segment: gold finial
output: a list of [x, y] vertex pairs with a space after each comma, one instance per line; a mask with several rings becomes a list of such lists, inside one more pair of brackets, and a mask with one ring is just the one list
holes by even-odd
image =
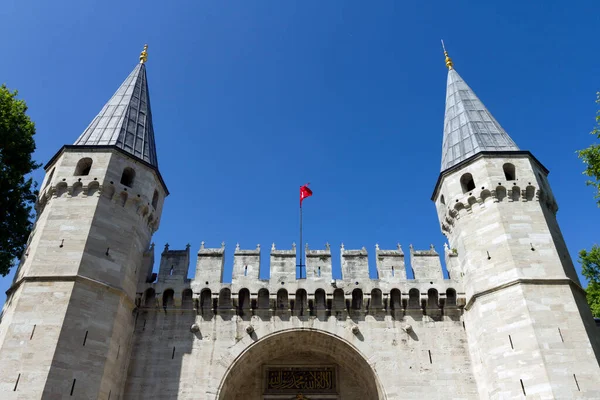
[[143, 50], [140, 54], [139, 60], [140, 58], [140, 64], [144, 64], [147, 60], [148, 56], [147, 52], [148, 46], [149, 45], [145, 44]]
[[443, 39], [442, 41], [441, 41], [445, 57], [445, 63], [448, 69], [453, 69], [453, 62], [451, 58], [449, 57], [448, 53], [445, 48]]

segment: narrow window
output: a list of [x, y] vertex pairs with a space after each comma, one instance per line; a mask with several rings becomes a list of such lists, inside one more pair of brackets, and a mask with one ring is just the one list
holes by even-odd
[[152, 204], [153, 208], [156, 210], [157, 208], [159, 196], [159, 194], [157, 190], [155, 190], [153, 195]]
[[432, 351], [428, 350], [429, 356], [430, 364], [432, 364], [432, 359], [431, 352]]
[[76, 166], [75, 172], [74, 175], [77, 176], [88, 176], [93, 162], [91, 158], [86, 157], [79, 160]]
[[319, 265], [318, 270], [318, 274], [317, 272], [318, 275], [316, 276], [320, 277], [321, 275], [321, 268]]
[[14, 388], [13, 391], [16, 391], [17, 389], [20, 378], [20, 374], [21, 375], [19, 372]]
[[392, 277], [396, 276], [395, 275], [395, 271], [394, 266], [391, 267]]
[[445, 201], [444, 195], [441, 195], [440, 199], [440, 203], [444, 205], [446, 204]]
[[521, 386], [523, 393], [524, 396], [526, 396], [526, 393], [522, 379], [520, 379]]
[[135, 178], [135, 172], [132, 168], [128, 167], [126, 167], [123, 171], [122, 176], [120, 182], [122, 184], [129, 187], [133, 187], [133, 185]]
[[30, 340], [32, 340], [32, 338], [33, 338], [36, 327], [36, 325], [34, 325], [31, 333]]
[[88, 332], [90, 331], [86, 331], [83, 342], [83, 344], [81, 345], [85, 346], [87, 340]]
[[174, 269], [174, 268], [172, 265], [169, 272], [169, 275], [173, 275]]
[[507, 336], [509, 337], [509, 341], [510, 343], [511, 349], [515, 349], [514, 348], [512, 340], [511, 335]]
[[248, 268], [246, 265], [244, 268], [244, 276], [247, 276], [247, 272]]
[[175, 351], [175, 347], [173, 347], [172, 355], [172, 359], [174, 359]]
[[516, 171], [515, 166], [511, 163], [507, 163], [503, 165], [503, 169], [506, 181], [511, 181], [516, 180]]
[[76, 383], [76, 379], [74, 379], [72, 384], [71, 393], [70, 391], [70, 396], [73, 396], [75, 384]]
[[476, 188], [474, 180], [470, 173], [466, 173], [464, 174], [463, 174], [460, 180], [463, 192], [464, 193], [470, 192]]

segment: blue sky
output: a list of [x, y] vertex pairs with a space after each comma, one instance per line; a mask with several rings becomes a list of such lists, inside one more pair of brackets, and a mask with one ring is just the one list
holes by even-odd
[[[148, 73], [160, 168], [171, 194], [166, 201], [161, 226], [154, 239], [159, 250], [167, 241], [173, 250], [189, 243], [197, 251], [202, 240], [215, 247], [225, 240], [229, 268], [235, 243], [253, 249], [258, 242], [267, 250], [273, 241], [282, 249], [298, 241], [298, 187], [309, 180], [315, 196], [305, 201], [305, 238], [314, 249], [332, 243], [334, 271], [339, 271], [339, 245], [368, 248], [373, 265], [374, 245], [426, 248], [432, 243], [441, 251], [444, 241], [430, 197], [439, 172], [445, 95], [446, 70], [439, 41], [443, 38], [459, 72], [521, 148], [529, 150], [551, 171], [550, 182], [559, 204], [558, 218], [573, 259], [579, 250], [598, 242], [599, 213], [575, 152], [593, 142], [589, 133], [594, 123], [596, 91], [600, 90], [600, 55], [597, 50], [597, 27], [600, 23], [600, 4], [596, 1], [560, 2], [534, 1], [481, 2], [227, 1], [173, 1], [31, 2], [4, 0], [0, 12], [0, 81], [19, 90], [37, 127], [35, 159], [45, 163], [64, 144], [72, 144], [136, 64], [143, 43], [149, 43]], [[10, 286], [12, 275], [0, 279], [2, 293]], [[263, 252], [263, 269], [268, 265], [268, 251]], [[44, 177], [41, 170], [34, 174], [39, 182]]]

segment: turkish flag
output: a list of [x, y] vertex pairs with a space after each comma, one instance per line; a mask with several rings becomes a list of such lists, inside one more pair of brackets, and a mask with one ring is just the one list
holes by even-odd
[[312, 190], [309, 188], [308, 187], [309, 183], [306, 184], [300, 187], [300, 207], [302, 207], [302, 201], [306, 198], [312, 196]]

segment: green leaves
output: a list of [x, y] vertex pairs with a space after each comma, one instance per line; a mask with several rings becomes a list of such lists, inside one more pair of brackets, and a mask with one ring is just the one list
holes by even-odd
[[600, 317], [600, 246], [596, 245], [593, 245], [591, 251], [581, 250], [579, 253], [579, 257], [578, 261], [582, 264], [582, 274], [590, 281], [586, 290], [587, 301], [595, 317]]
[[586, 298], [591, 310], [594, 317], [600, 317], [600, 283], [590, 282], [586, 290]]
[[[594, 197], [597, 202], [597, 204], [600, 208], [600, 143], [590, 144], [589, 148], [577, 151], [578, 156], [586, 166], [583, 174], [593, 179], [585, 181], [587, 185], [595, 187], [596, 191]], [[596, 124], [590, 134], [594, 135], [598, 139], [600, 139], [600, 110], [598, 110], [596, 117]], [[600, 92], [597, 92], [597, 98], [596, 103], [600, 105]]]
[[600, 285], [600, 246], [595, 244], [589, 252], [586, 250], [581, 250], [579, 253], [579, 257], [578, 261], [582, 264], [582, 273], [590, 282], [594, 282]]
[[35, 148], [34, 136], [35, 132], [35, 125], [26, 113], [27, 105], [23, 100], [17, 99], [17, 91], [11, 92], [3, 83], [0, 87], [0, 275], [5, 276], [13, 265], [15, 259], [19, 258], [25, 249], [25, 245], [32, 226], [33, 206], [37, 196], [36, 186], [34, 182], [28, 175], [40, 166], [32, 160], [31, 156]]

